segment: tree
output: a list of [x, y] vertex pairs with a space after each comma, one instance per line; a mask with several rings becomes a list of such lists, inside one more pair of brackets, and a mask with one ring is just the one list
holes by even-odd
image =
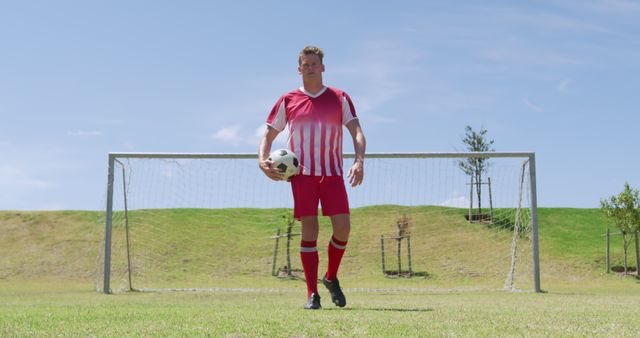
[[628, 258], [627, 251], [629, 243], [629, 236], [638, 232], [640, 220], [640, 192], [636, 189], [632, 189], [627, 181], [624, 186], [624, 190], [619, 194], [600, 201], [601, 207], [607, 217], [613, 220], [620, 231], [623, 237], [624, 265], [624, 274], [628, 275]]
[[[476, 191], [478, 207], [478, 215], [482, 214], [481, 200], [482, 184], [482, 179], [483, 173], [485, 173], [489, 166], [488, 158], [483, 158], [479, 157], [473, 158], [470, 157], [458, 162], [459, 168], [474, 179], [474, 182], [476, 186]], [[462, 140], [465, 145], [466, 150], [472, 152], [488, 152], [495, 151], [492, 147], [494, 140], [488, 140], [486, 136], [487, 130], [481, 127], [479, 132], [476, 132], [471, 126], [467, 125], [465, 128], [465, 135]]]

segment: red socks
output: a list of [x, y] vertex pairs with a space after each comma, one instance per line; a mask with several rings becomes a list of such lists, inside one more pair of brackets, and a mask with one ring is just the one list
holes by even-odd
[[332, 281], [336, 279], [338, 270], [344, 253], [346, 249], [347, 241], [339, 241], [333, 235], [328, 246], [328, 266], [326, 276], [326, 280]]
[[303, 268], [308, 291], [308, 297], [313, 293], [318, 294], [317, 285], [318, 273], [318, 269], [319, 259], [317, 249], [317, 241], [301, 241], [300, 255]]
[[[301, 241], [300, 246], [300, 255], [308, 292], [308, 297], [313, 293], [318, 294], [317, 284], [319, 259], [316, 241]], [[343, 256], [346, 249], [347, 242], [338, 240], [333, 235], [328, 246], [328, 264], [326, 276], [326, 279], [330, 281], [337, 279], [337, 273]]]

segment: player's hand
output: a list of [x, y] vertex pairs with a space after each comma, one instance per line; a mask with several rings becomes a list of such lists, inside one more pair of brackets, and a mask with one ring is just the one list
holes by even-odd
[[355, 187], [359, 185], [363, 182], [364, 172], [364, 167], [363, 162], [359, 161], [356, 161], [351, 167], [348, 172], [348, 176], [350, 185], [353, 187]]
[[267, 159], [259, 162], [259, 166], [260, 168], [266, 176], [275, 181], [277, 181], [284, 180], [284, 176], [278, 169], [273, 167], [273, 162]]

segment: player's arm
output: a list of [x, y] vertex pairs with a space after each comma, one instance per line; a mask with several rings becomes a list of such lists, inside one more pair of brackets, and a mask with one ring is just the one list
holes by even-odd
[[355, 153], [355, 160], [348, 173], [349, 182], [353, 188], [359, 185], [363, 182], [364, 172], [364, 161], [366, 146], [366, 140], [358, 119], [357, 118], [348, 122], [346, 126], [352, 136]]
[[268, 177], [273, 180], [283, 180], [284, 176], [279, 172], [277, 168], [273, 168], [272, 163], [268, 158], [271, 151], [272, 143], [279, 133], [279, 131], [274, 128], [268, 125], [264, 134], [261, 139], [258, 152], [259, 167], [264, 173]]

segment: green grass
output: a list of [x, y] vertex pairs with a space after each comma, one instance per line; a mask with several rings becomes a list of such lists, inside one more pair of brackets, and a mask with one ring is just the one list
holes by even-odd
[[[574, 288], [574, 291], [554, 291], [544, 294], [492, 292], [454, 293], [403, 292], [397, 293], [374, 293], [356, 292], [348, 293], [349, 303], [345, 309], [337, 309], [324, 297], [321, 311], [303, 311], [301, 296], [296, 292], [273, 293], [238, 292], [198, 293], [130, 293], [106, 296], [89, 290], [83, 285], [63, 285], [14, 284], [2, 282], [0, 286], [0, 335], [5, 337], [40, 336], [91, 336], [104, 337], [129, 336], [398, 336], [636, 336], [640, 319], [637, 315], [640, 293], [628, 289], [620, 283], [612, 283], [610, 290]], [[637, 289], [639, 285], [628, 285]]]
[[[347, 284], [348, 308], [335, 309], [325, 291], [321, 290], [324, 308], [320, 311], [303, 311], [304, 293], [302, 282], [277, 280], [269, 275], [271, 242], [267, 238], [281, 222], [282, 210], [226, 210], [217, 212], [184, 209], [166, 211], [163, 222], [181, 221], [196, 231], [207, 229], [215, 218], [242, 228], [241, 234], [229, 226], [216, 228], [220, 248], [211, 249], [209, 240], [193, 241], [186, 245], [177, 240], [172, 246], [189, 254], [195, 262], [205, 263], [212, 256], [250, 267], [239, 276], [221, 264], [215, 278], [226, 277], [241, 285], [276, 286], [280, 291], [246, 292], [214, 292], [128, 293], [105, 295], [94, 291], [96, 265], [103, 229], [99, 214], [94, 212], [0, 212], [0, 337], [42, 336], [327, 336], [334, 335], [357, 336], [636, 336], [640, 321], [637, 311], [640, 303], [640, 286], [637, 279], [616, 274], [604, 274], [604, 233], [606, 221], [598, 209], [544, 209], [539, 210], [542, 286], [546, 293], [485, 291], [455, 292], [451, 285], [473, 286], [484, 278], [447, 270], [439, 261], [482, 263], [486, 247], [509, 240], [510, 233], [481, 226], [471, 227], [454, 214], [439, 220], [425, 216], [432, 207], [406, 208], [385, 206], [353, 210], [354, 227], [343, 274]], [[393, 280], [381, 277], [376, 245], [381, 232], [392, 232], [397, 214], [407, 214], [419, 227], [414, 230], [430, 234], [415, 242], [415, 267], [430, 272], [429, 278]], [[179, 269], [190, 263], [182, 260], [172, 261], [172, 254], [167, 254], [167, 265], [155, 272], [165, 277], [180, 279], [186, 274]], [[374, 287], [404, 286], [406, 292], [366, 292], [354, 290], [369, 280]], [[266, 253], [255, 252], [258, 261], [243, 257], [257, 239]], [[163, 235], [181, 240], [181, 231], [168, 227]], [[322, 241], [327, 240], [330, 226], [325, 219], [321, 224]], [[614, 258], [620, 259], [622, 250], [619, 241], [613, 241]], [[462, 250], [451, 243], [466, 243]], [[185, 273], [199, 275], [203, 272], [196, 270]]]
[[[216, 274], [225, 278], [236, 274], [251, 279], [269, 273], [274, 241], [268, 239], [278, 226], [283, 228], [283, 209], [264, 210], [234, 209], [216, 211], [197, 209], [177, 209], [164, 211], [154, 222], [166, 224], [161, 235], [169, 241], [165, 264], [158, 273], [181, 275], [180, 269], [190, 269], [191, 276], [204, 275], [211, 279], [211, 271], [197, 271], [203, 267], [215, 270]], [[346, 256], [345, 275], [357, 275], [371, 279], [380, 277], [379, 236], [383, 234], [392, 235], [397, 214], [409, 215], [414, 225], [412, 243], [414, 270], [428, 272], [432, 282], [443, 281], [464, 277], [445, 270], [451, 260], [458, 262], [466, 260], [487, 269], [487, 263], [477, 263], [497, 243], [509, 245], [511, 233], [465, 223], [460, 212], [436, 216], [429, 211], [435, 207], [406, 208], [391, 206], [354, 209], [352, 236]], [[0, 270], [0, 278], [53, 276], [76, 279], [90, 279], [96, 274], [96, 258], [102, 246], [103, 225], [99, 213], [71, 211], [55, 212], [19, 212], [1, 211], [0, 216], [0, 230], [3, 234], [0, 245], [0, 257], [4, 258]], [[607, 223], [599, 209], [551, 209], [541, 208], [539, 212], [541, 267], [544, 277], [563, 279], [562, 270], [571, 275], [597, 275], [604, 271], [605, 242], [603, 236]], [[145, 217], [145, 211], [131, 212], [132, 238], [135, 247], [152, 245], [146, 242], [149, 231], [135, 219]], [[612, 246], [613, 265], [622, 263], [621, 238], [613, 237]], [[320, 246], [327, 242], [330, 235], [330, 225], [326, 218], [321, 218]], [[113, 255], [125, 255], [124, 240], [122, 235], [119, 241], [114, 238]], [[388, 264], [393, 265], [393, 253], [388, 253]], [[237, 266], [245, 266], [245, 270], [238, 273]], [[635, 257], [630, 257], [631, 266], [635, 266]], [[116, 226], [113, 234], [124, 231]], [[174, 253], [182, 253], [181, 259]], [[294, 256], [294, 265], [299, 263]], [[178, 222], [181, 226], [170, 226]]]
[[54, 277], [87, 280], [91, 280], [95, 273], [95, 263], [102, 231], [98, 226], [98, 212], [74, 211], [46, 212], [22, 212], [0, 211], [0, 256], [2, 260], [0, 267], [0, 280], [9, 278], [32, 279], [38, 279], [44, 277]]
[[582, 259], [594, 261], [602, 255], [605, 242], [604, 237], [600, 236], [605, 232], [608, 222], [605, 218], [602, 211], [598, 209], [578, 209], [564, 208], [544, 209], [539, 209], [540, 225], [540, 241], [550, 252], [554, 256], [560, 256], [573, 259]]
[[[551, 208], [543, 208], [539, 210], [540, 228], [540, 245], [546, 256], [553, 260], [560, 260], [571, 263], [574, 268], [583, 268], [590, 271], [605, 272], [605, 260], [606, 244], [604, 234], [608, 226], [612, 233], [618, 231], [613, 223], [605, 218], [603, 212], [599, 209]], [[611, 266], [619, 266], [623, 264], [622, 236], [611, 236]], [[630, 266], [636, 267], [634, 248], [629, 246], [629, 260]]]

